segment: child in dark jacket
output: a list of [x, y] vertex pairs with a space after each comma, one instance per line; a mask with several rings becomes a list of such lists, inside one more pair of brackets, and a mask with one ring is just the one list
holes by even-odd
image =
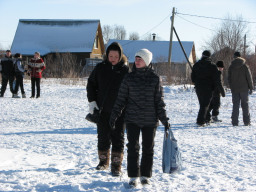
[[[149, 184], [149, 179], [152, 175], [154, 139], [159, 118], [167, 132], [170, 126], [166, 115], [165, 104], [163, 100], [163, 93], [160, 78], [157, 74], [155, 74], [150, 63], [152, 59], [152, 53], [146, 49], [142, 49], [135, 54], [135, 63], [132, 72], [126, 75], [119, 90], [118, 96], [111, 114], [110, 124], [114, 129], [114, 124], [116, 120], [121, 114], [124, 109], [127, 133], [128, 143], [128, 155], [127, 159], [128, 163], [128, 176], [130, 179], [129, 184], [132, 186], [136, 186], [138, 182], [139, 176], [142, 184]], [[142, 132], [142, 156], [141, 163], [139, 166], [139, 153], [140, 149], [139, 140], [140, 132]]]

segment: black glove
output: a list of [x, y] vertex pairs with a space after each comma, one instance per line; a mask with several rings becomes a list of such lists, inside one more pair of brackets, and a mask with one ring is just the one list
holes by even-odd
[[169, 122], [165, 123], [164, 128], [165, 126], [165, 132], [169, 131], [170, 127], [171, 127], [169, 123], [167, 123]]
[[254, 90], [249, 90], [249, 95], [252, 95], [253, 91]]
[[115, 130], [115, 120], [111, 119], [110, 119], [109, 123], [111, 130]]

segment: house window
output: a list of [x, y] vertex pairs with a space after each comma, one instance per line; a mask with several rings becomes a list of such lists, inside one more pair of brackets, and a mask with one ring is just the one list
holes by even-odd
[[97, 49], [98, 49], [98, 36], [96, 36], [94, 44], [94, 48]]

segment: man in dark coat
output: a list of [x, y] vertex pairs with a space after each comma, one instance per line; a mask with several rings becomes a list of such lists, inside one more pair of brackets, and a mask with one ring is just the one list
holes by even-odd
[[[209, 108], [209, 112], [213, 111], [212, 112], [212, 118], [213, 122], [220, 122], [222, 121], [218, 119], [220, 104], [221, 106], [220, 98], [221, 94], [220, 89], [216, 88], [215, 89], [213, 93], [213, 95]], [[222, 72], [224, 68], [224, 64], [223, 61], [218, 61], [216, 64], [216, 65], [218, 69], [218, 73], [219, 77], [217, 77], [221, 79], [221, 87], [222, 85], [221, 89], [224, 90], [223, 85], [223, 83]], [[225, 97], [225, 94], [224, 95]]]
[[234, 60], [232, 61], [230, 66], [228, 70], [228, 80], [229, 84], [232, 94], [233, 109], [232, 114], [232, 125], [234, 126], [238, 126], [239, 120], [238, 122], [240, 104], [241, 102], [241, 105], [243, 113], [243, 121], [245, 126], [246, 126], [250, 125], [250, 121], [249, 104], [249, 99], [248, 94], [252, 94], [253, 89], [254, 89], [252, 77], [250, 70], [248, 65], [246, 65], [246, 61], [243, 57], [242, 59], [240, 52], [235, 52], [234, 55]]
[[87, 90], [87, 95], [89, 103], [89, 113], [93, 114], [95, 109], [100, 109], [100, 118], [97, 124], [98, 142], [98, 153], [100, 162], [96, 168], [98, 170], [102, 170], [107, 169], [109, 165], [110, 151], [111, 144], [112, 144], [111, 161], [111, 171], [113, 176], [117, 176], [120, 174], [123, 157], [124, 143], [124, 119], [122, 115], [115, 123], [116, 130], [111, 130], [109, 123], [109, 121], [112, 109], [118, 94], [119, 87], [125, 75], [128, 73], [129, 69], [127, 65], [127, 60], [123, 53], [123, 49], [119, 43], [114, 42], [107, 48], [106, 53], [106, 57], [104, 61], [98, 64], [94, 69], [90, 75], [88, 79]]
[[216, 65], [212, 62], [210, 57], [211, 55], [210, 51], [206, 50], [202, 53], [202, 56], [200, 60], [194, 64], [191, 75], [192, 81], [195, 85], [196, 92], [199, 102], [200, 107], [197, 118], [197, 123], [199, 126], [203, 126], [207, 123], [209, 123], [211, 119], [210, 118], [211, 116], [208, 109], [213, 95], [213, 91], [217, 88], [220, 89], [222, 96], [226, 95], [225, 94], [224, 89], [221, 89], [221, 81], [218, 74], [218, 70]]
[[12, 51], [8, 50], [7, 49], [5, 57], [0, 60], [0, 66], [2, 77], [2, 85], [1, 90], [0, 97], [3, 97], [6, 90], [7, 85], [9, 81], [9, 84], [10, 90], [13, 95], [14, 92], [13, 85], [15, 74], [14, 66], [14, 62], [12, 57], [11, 52]]
[[[154, 150], [154, 140], [159, 119], [165, 127], [166, 132], [169, 128], [168, 118], [166, 115], [165, 104], [163, 100], [163, 92], [160, 77], [154, 72], [150, 63], [152, 59], [152, 53], [146, 49], [142, 49], [135, 54], [135, 63], [132, 72], [127, 75], [124, 79], [119, 90], [118, 97], [113, 108], [110, 120], [110, 124], [114, 127], [114, 124], [125, 108], [125, 119], [128, 143], [127, 145], [128, 149], [127, 166], [128, 176], [130, 179], [129, 184], [136, 187], [138, 178], [141, 177], [141, 184], [149, 184], [149, 179], [152, 175], [153, 158]], [[141, 164], [139, 160], [140, 144], [139, 145], [140, 131], [142, 134], [142, 153]]]

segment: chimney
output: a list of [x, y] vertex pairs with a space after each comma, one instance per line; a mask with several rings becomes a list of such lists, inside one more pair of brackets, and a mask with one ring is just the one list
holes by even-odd
[[155, 41], [156, 35], [155, 33], [152, 34], [153, 38], [153, 41]]

